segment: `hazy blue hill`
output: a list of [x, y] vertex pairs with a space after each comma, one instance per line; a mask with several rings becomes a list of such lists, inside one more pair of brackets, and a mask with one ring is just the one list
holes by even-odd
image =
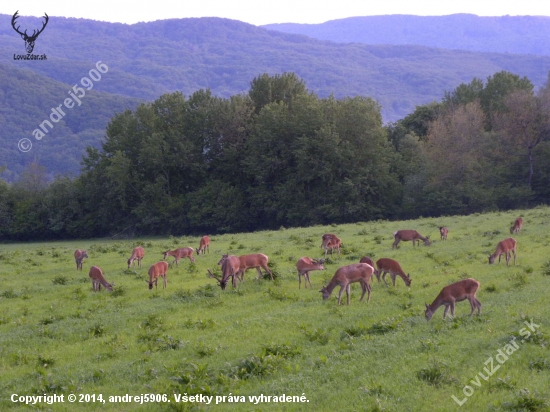
[[266, 25], [262, 27], [283, 32], [306, 35], [313, 38], [344, 43], [355, 42], [369, 44], [401, 45], [410, 44], [449, 49], [458, 49], [474, 51], [523, 54], [550, 55], [550, 17], [538, 16], [521, 16], [481, 17], [469, 14], [456, 14], [445, 16], [430, 16], [396, 15], [353, 17], [330, 21], [320, 24], [299, 24], [291, 23]]

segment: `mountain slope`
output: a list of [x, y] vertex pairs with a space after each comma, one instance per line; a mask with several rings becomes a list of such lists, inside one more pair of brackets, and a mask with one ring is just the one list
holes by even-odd
[[469, 14], [456, 14], [445, 16], [429, 16], [395, 15], [355, 17], [329, 21], [321, 24], [298, 24], [292, 23], [263, 25], [264, 28], [282, 32], [306, 35], [313, 38], [344, 43], [353, 43], [399, 45], [412, 44], [440, 48], [487, 52], [544, 55], [550, 55], [550, 17], [540, 16], [521, 16], [481, 17]]

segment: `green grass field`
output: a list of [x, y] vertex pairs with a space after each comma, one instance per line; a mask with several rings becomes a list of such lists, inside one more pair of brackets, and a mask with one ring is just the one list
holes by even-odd
[[[548, 292], [550, 285], [550, 208], [540, 207], [530, 210], [394, 222], [386, 221], [213, 236], [210, 254], [198, 256], [194, 265], [187, 258], [168, 270], [168, 289], [149, 290], [146, 283], [148, 266], [162, 259], [163, 250], [187, 246], [198, 247], [198, 237], [127, 240], [101, 240], [1, 245], [0, 250], [0, 410], [27, 410], [28, 406], [10, 401], [12, 395], [64, 394], [65, 403], [35, 405], [36, 409], [59, 411], [89, 410], [114, 411], [140, 410], [353, 411], [548, 411], [550, 403], [550, 330]], [[377, 283], [375, 278], [370, 302], [359, 302], [360, 286], [352, 285], [351, 305], [337, 306], [337, 287], [328, 301], [323, 301], [319, 289], [329, 281], [338, 267], [357, 262], [363, 256], [396, 258], [413, 280], [409, 289], [398, 276], [395, 287]], [[223, 292], [207, 274], [207, 268], [220, 272], [217, 262], [223, 252], [237, 255], [258, 252], [268, 254], [276, 280], [256, 280], [256, 270], [251, 269], [235, 291], [230, 286]], [[477, 296], [483, 306], [481, 316], [471, 316], [468, 301], [457, 304], [455, 319], [442, 320], [444, 308], [439, 308], [429, 323], [424, 319], [424, 302], [431, 303], [443, 286], [469, 276], [482, 282]], [[300, 256], [321, 257], [321, 234], [336, 233], [344, 244], [341, 255], [331, 256], [325, 271], [311, 272], [312, 289], [299, 289], [295, 263]], [[504, 261], [489, 266], [488, 259], [499, 241], [509, 237], [509, 228], [516, 216], [524, 218], [523, 233], [512, 236], [518, 241], [518, 265], [507, 267]], [[432, 239], [432, 245], [413, 248], [412, 242], [402, 242], [398, 250], [391, 250], [394, 230], [415, 229]], [[92, 264], [101, 267], [107, 280], [115, 283], [114, 292], [94, 293], [87, 273]], [[171, 403], [109, 403], [109, 396], [166, 394]], [[126, 259], [137, 244], [145, 246], [144, 268], [127, 270]], [[249, 396], [304, 396], [309, 402], [249, 402]], [[68, 394], [102, 394], [105, 402], [68, 403]], [[177, 402], [173, 394], [214, 396], [209, 405], [192, 402]], [[81, 273], [77, 271], [72, 252], [86, 248], [89, 256]], [[505, 359], [496, 356], [515, 338], [518, 348]], [[439, 241], [438, 225], [450, 228], [448, 241]], [[538, 325], [522, 343], [526, 322]], [[216, 405], [216, 396], [227, 398]], [[493, 375], [488, 361], [493, 358]]]

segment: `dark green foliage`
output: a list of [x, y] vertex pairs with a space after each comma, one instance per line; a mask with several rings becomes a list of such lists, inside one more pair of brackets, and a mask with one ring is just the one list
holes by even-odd
[[438, 387], [446, 384], [450, 384], [456, 381], [455, 379], [449, 376], [448, 371], [448, 366], [441, 362], [434, 361], [428, 367], [421, 369], [417, 371], [416, 375], [418, 379], [423, 381], [430, 385]]

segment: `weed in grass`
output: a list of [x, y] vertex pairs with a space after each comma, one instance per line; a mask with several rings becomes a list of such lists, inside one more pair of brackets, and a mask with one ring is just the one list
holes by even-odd
[[162, 351], [172, 350], [176, 350], [181, 348], [185, 346], [185, 342], [181, 340], [176, 339], [171, 336], [167, 335], [164, 335], [156, 339], [157, 348]]
[[430, 339], [420, 340], [420, 350], [423, 352], [429, 352], [437, 350], [439, 347], [439, 341]]
[[378, 235], [374, 237], [374, 240], [376, 244], [381, 244], [383, 239], [383, 237], [379, 235]]
[[105, 328], [102, 324], [98, 323], [97, 323], [88, 329], [88, 334], [92, 337], [100, 337], [104, 335], [105, 333]]
[[398, 330], [401, 326], [401, 323], [398, 319], [389, 318], [376, 323], [374, 323], [366, 332], [371, 335], [383, 335], [390, 332]]
[[65, 276], [56, 276], [52, 281], [53, 284], [60, 285], [66, 285], [68, 282], [69, 281], [67, 277]]
[[277, 290], [272, 288], [268, 288], [268, 289], [265, 293], [272, 299], [280, 301], [295, 301], [299, 299], [295, 296], [291, 296], [282, 291]]
[[142, 327], [147, 330], [164, 330], [164, 324], [163, 326], [164, 321], [162, 317], [160, 315], [154, 314], [150, 314], [145, 320], [141, 322], [141, 327]]
[[55, 360], [53, 358], [49, 358], [40, 354], [37, 358], [37, 363], [39, 367], [43, 368], [47, 368], [51, 367], [55, 364]]
[[13, 298], [17, 298], [18, 296], [14, 291], [13, 289], [8, 289], [6, 290], [0, 294], [0, 296], [6, 298], [10, 299]]
[[16, 366], [29, 364], [31, 360], [31, 356], [28, 353], [19, 351], [19, 352], [15, 353], [11, 353], [8, 357], [9, 360], [12, 365]]
[[504, 390], [515, 390], [516, 388], [516, 383], [508, 376], [504, 378], [498, 378], [490, 383], [490, 387], [491, 389]]
[[117, 297], [124, 296], [126, 292], [126, 288], [125, 287], [121, 285], [122, 286], [117, 286], [116, 289], [115, 287], [110, 295], [110, 296], [115, 298]]
[[8, 324], [10, 322], [10, 318], [6, 316], [4, 316], [0, 318], [0, 325], [4, 324]]
[[246, 380], [255, 377], [264, 377], [273, 374], [280, 365], [282, 360], [279, 357], [271, 355], [259, 356], [255, 355], [251, 355], [246, 358], [238, 362], [235, 366], [231, 366], [226, 373], [231, 376], [237, 379]]
[[542, 274], [548, 276], [550, 276], [550, 260], [547, 260], [542, 267]]
[[497, 291], [497, 287], [493, 284], [486, 286], [485, 289], [486, 292], [493, 293]]
[[270, 355], [282, 357], [282, 358], [286, 359], [294, 357], [300, 354], [300, 350], [297, 346], [288, 343], [282, 344], [278, 344], [270, 343], [272, 344], [262, 346], [262, 356], [266, 356]]
[[421, 369], [417, 371], [416, 375], [418, 379], [423, 381], [430, 385], [438, 387], [456, 382], [456, 380], [448, 375], [448, 367], [445, 363], [437, 361], [433, 361], [428, 367]]
[[550, 403], [542, 396], [536, 393], [532, 395], [527, 388], [525, 388], [516, 393], [514, 401], [510, 402], [503, 403], [503, 407], [508, 410], [515, 411], [530, 411], [528, 412], [547, 411]]
[[545, 370], [550, 370], [550, 362], [548, 359], [544, 358], [539, 358], [529, 363], [529, 369], [534, 370], [540, 371]]
[[202, 358], [207, 357], [212, 355], [216, 352], [218, 348], [210, 346], [204, 343], [205, 342], [200, 342], [196, 348], [195, 351], [200, 358]]
[[330, 334], [326, 329], [316, 328], [312, 329], [308, 329], [304, 327], [301, 327], [301, 328], [307, 339], [311, 342], [316, 342], [322, 345], [326, 345], [329, 342]]
[[520, 288], [524, 286], [528, 283], [528, 277], [526, 273], [517, 273], [508, 278], [513, 282], [513, 286], [517, 288]]
[[524, 270], [526, 274], [530, 274], [534, 272], [534, 269], [532, 267], [528, 266], [527, 266]]
[[344, 329], [342, 334], [341, 335], [341, 339], [346, 339], [346, 337], [358, 337], [364, 335], [368, 333], [368, 329], [364, 326], [360, 324], [356, 326], [352, 326]]

